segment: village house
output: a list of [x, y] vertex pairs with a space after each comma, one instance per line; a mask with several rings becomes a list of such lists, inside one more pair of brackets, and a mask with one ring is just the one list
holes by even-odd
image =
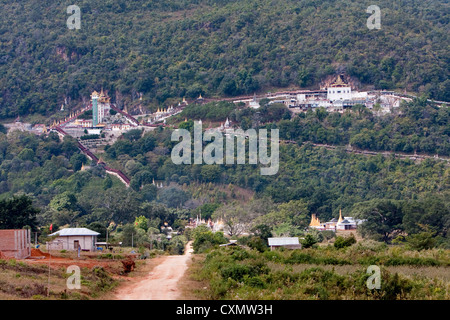
[[276, 238], [268, 238], [268, 244], [272, 251], [273, 250], [281, 247], [289, 249], [301, 249], [301, 245], [299, 242], [299, 238], [297, 237], [280, 237]]
[[47, 243], [47, 250], [78, 250], [78, 246], [80, 246], [82, 251], [95, 251], [96, 247], [97, 237], [101, 234], [86, 228], [65, 228], [49, 235], [51, 237], [55, 236], [55, 239]]

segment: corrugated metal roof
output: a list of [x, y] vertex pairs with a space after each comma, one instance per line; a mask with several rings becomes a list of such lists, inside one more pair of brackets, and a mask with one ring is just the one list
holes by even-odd
[[97, 236], [101, 234], [99, 233], [86, 228], [65, 228], [54, 233], [49, 235], [49, 236], [53, 236], [57, 235], [62, 236]]
[[270, 246], [291, 245], [297, 245], [299, 244], [299, 240], [298, 237], [283, 237], [281, 238], [268, 238], [269, 247]]

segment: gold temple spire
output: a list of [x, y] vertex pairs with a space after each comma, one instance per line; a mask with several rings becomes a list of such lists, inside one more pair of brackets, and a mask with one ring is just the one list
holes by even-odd
[[311, 217], [310, 227], [315, 227], [320, 226], [320, 221], [318, 217], [316, 217], [316, 214], [312, 214]]
[[343, 221], [342, 216], [341, 210], [340, 208], [339, 220], [338, 218], [338, 223], [341, 223]]

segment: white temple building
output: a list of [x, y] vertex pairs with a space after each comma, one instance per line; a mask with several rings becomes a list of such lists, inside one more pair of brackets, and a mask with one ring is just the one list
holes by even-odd
[[356, 219], [352, 217], [342, 217], [342, 213], [340, 209], [339, 219], [334, 218], [327, 222], [321, 223], [318, 217], [314, 214], [312, 214], [311, 221], [309, 227], [316, 229], [320, 231], [331, 230], [329, 231], [355, 230], [358, 226], [366, 220]]

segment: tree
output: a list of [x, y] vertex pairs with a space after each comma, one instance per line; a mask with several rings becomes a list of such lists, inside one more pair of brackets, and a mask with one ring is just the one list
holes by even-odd
[[227, 243], [227, 239], [224, 236], [222, 232], [217, 232], [213, 233], [208, 227], [204, 226], [200, 226], [195, 228], [192, 234], [193, 240], [194, 238], [193, 245], [193, 249], [195, 253], [199, 253], [203, 252], [208, 249], [220, 244]]
[[143, 131], [140, 129], [132, 129], [122, 134], [122, 135], [124, 138], [129, 140], [133, 142], [139, 140], [142, 136]]
[[312, 234], [307, 234], [301, 242], [303, 248], [309, 248], [315, 245], [318, 241]]
[[103, 182], [103, 189], [106, 190], [112, 187], [113, 186], [113, 182], [109, 174], [107, 174]]
[[271, 230], [272, 229], [268, 226], [263, 224], [261, 224], [252, 228], [251, 231], [257, 236], [263, 240], [266, 245], [268, 245], [268, 238], [272, 237], [273, 236]]
[[403, 229], [402, 221], [403, 217], [403, 213], [401, 208], [402, 204], [401, 201], [382, 199], [376, 199], [355, 204], [352, 210], [354, 217], [367, 220], [360, 226], [361, 234], [364, 236], [368, 236], [376, 240], [381, 240], [385, 242], [389, 242], [399, 234]]
[[435, 232], [430, 231], [429, 227], [424, 225], [420, 225], [420, 226], [423, 230], [422, 232], [406, 236], [406, 242], [407, 244], [411, 249], [420, 251], [423, 250], [430, 249], [436, 246], [436, 238], [434, 238]]
[[72, 193], [71, 193], [67, 191], [63, 193], [55, 196], [50, 202], [49, 207], [55, 210], [56, 211], [60, 211], [64, 209], [67, 210], [72, 211], [76, 211], [79, 209], [78, 202], [76, 196]]
[[166, 205], [167, 207], [172, 208], [181, 207], [189, 198], [189, 194], [180, 188], [176, 187], [169, 187], [163, 189], [159, 192], [158, 201]]
[[241, 235], [244, 231], [249, 229], [249, 212], [242, 206], [237, 203], [232, 204], [223, 206], [217, 209], [213, 215], [214, 218], [221, 217], [225, 225], [225, 229], [229, 236], [237, 236]]
[[350, 246], [355, 243], [356, 243], [356, 240], [353, 234], [349, 235], [351, 236], [345, 237], [340, 236], [336, 237], [334, 244], [334, 247], [338, 249], [344, 248]]
[[84, 154], [76, 153], [75, 154], [74, 153], [70, 159], [70, 162], [72, 166], [74, 171], [79, 171], [82, 167], [82, 165], [87, 163], [87, 158]]
[[205, 182], [218, 182], [218, 179], [219, 181], [221, 171], [219, 166], [217, 165], [203, 165], [201, 169], [201, 173], [202, 181]]
[[135, 224], [136, 228], [140, 228], [146, 231], [147, 231], [148, 227], [148, 218], [147, 218], [144, 216], [140, 216], [135, 218]]
[[36, 227], [36, 216], [39, 212], [39, 210], [32, 206], [32, 201], [26, 194], [21, 196], [12, 198], [0, 201], [0, 229], [20, 229], [28, 225], [34, 231]]

